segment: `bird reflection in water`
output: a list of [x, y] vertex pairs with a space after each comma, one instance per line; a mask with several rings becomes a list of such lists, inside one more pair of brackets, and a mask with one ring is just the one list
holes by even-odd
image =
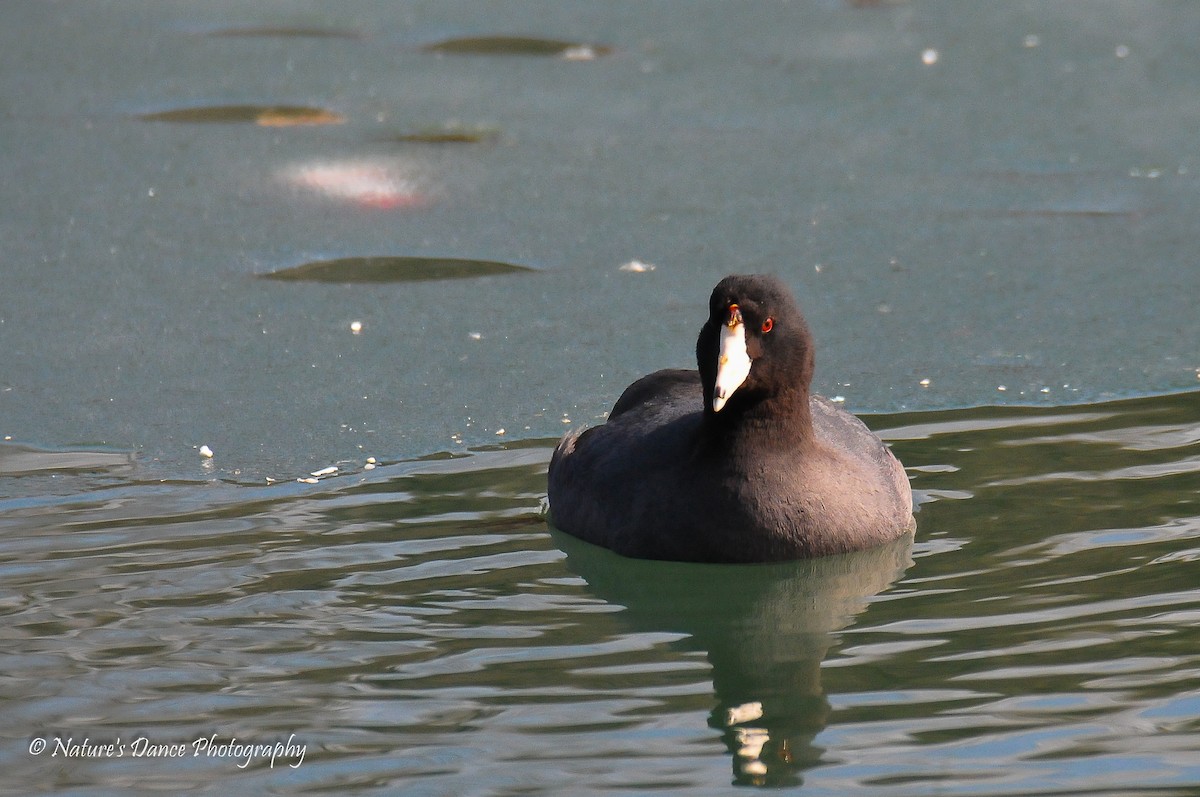
[[912, 534], [880, 547], [855, 553], [781, 563], [746, 565], [716, 565], [628, 559], [555, 530], [554, 540], [567, 555], [567, 567], [585, 580], [590, 590], [603, 600], [626, 607], [618, 617], [638, 632], [670, 632], [688, 635], [673, 645], [707, 654], [716, 701], [708, 724], [721, 733], [732, 758], [734, 784], [777, 786], [802, 784], [804, 771], [819, 764], [823, 750], [813, 740], [826, 726], [831, 708], [821, 682], [821, 664], [837, 633], [866, 608], [871, 598], [892, 585], [911, 563]]

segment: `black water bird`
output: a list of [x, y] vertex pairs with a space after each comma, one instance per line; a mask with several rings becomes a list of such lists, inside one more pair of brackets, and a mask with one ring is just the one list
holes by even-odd
[[552, 524], [564, 532], [630, 557], [704, 562], [758, 562], [815, 557], [871, 548], [913, 530], [912, 496], [905, 470], [888, 447], [856, 417], [810, 391], [814, 365], [814, 339], [786, 284], [771, 275], [737, 275], [724, 278], [711, 293], [708, 316], [695, 344], [698, 370], [664, 369], [636, 380], [620, 396], [603, 425], [563, 436], [550, 462], [548, 489]]

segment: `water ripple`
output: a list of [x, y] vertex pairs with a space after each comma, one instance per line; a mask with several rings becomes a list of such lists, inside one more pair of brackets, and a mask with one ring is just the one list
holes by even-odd
[[768, 566], [728, 567], [628, 561], [548, 530], [540, 513], [551, 440], [460, 457], [399, 463], [307, 484], [140, 483], [107, 471], [79, 474], [80, 492], [0, 503], [0, 612], [5, 643], [0, 711], [28, 736], [150, 737], [165, 744], [216, 733], [270, 741], [298, 733], [309, 747], [301, 770], [203, 760], [38, 760], [19, 746], [0, 750], [0, 766], [34, 790], [50, 791], [64, 769], [88, 792], [191, 788], [199, 793], [302, 788], [309, 793], [552, 793], [568, 780], [580, 795], [665, 791], [726, 795], [729, 785], [803, 786], [810, 794], [1186, 794], [1199, 784], [1200, 600], [1192, 564], [1200, 555], [1200, 403], [1194, 393], [1072, 409], [985, 409], [873, 418], [906, 464], [921, 501], [917, 541], [858, 556]]

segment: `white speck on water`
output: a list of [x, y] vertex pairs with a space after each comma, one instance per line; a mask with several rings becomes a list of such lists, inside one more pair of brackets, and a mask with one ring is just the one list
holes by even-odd
[[635, 259], [627, 262], [619, 266], [620, 271], [635, 273], [643, 273], [653, 271], [657, 268], [654, 264], [644, 262]]
[[594, 48], [589, 45], [584, 44], [567, 47], [563, 50], [560, 56], [563, 60], [574, 61], [591, 61], [597, 59], [597, 54]]
[[318, 479], [314, 477], [306, 477], [304, 478], [298, 478], [297, 482], [301, 483], [310, 484], [315, 484], [320, 483]]
[[469, 332], [469, 338], [476, 341], [481, 340], [483, 336], [481, 332]]
[[939, 59], [939, 52], [933, 48], [927, 48], [922, 53], [921, 58], [924, 65], [932, 65], [937, 63]]
[[814, 264], [814, 269], [815, 273], [822, 273], [823, 268], [823, 264], [819, 263]]
[[336, 473], [339, 471], [337, 466], [329, 466], [321, 469], [311, 472], [310, 476], [318, 478]]
[[371, 470], [377, 468], [376, 464], [371, 462], [367, 462], [363, 467], [364, 470]]
[[922, 378], [919, 383], [923, 387], [929, 387], [931, 384], [931, 380], [928, 378]]
[[377, 463], [377, 459], [373, 456], [370, 456], [366, 459], [366, 463], [369, 464], [373, 465]]
[[841, 395], [835, 395], [830, 398], [830, 401], [834, 403], [844, 403], [846, 399]]
[[997, 390], [1002, 392], [1007, 391], [1007, 387], [1004, 385], [999, 385], [998, 387], [997, 385]]
[[500, 429], [496, 430], [495, 435], [500, 436], [502, 436], [506, 434], [506, 430], [503, 428], [498, 428]]
[[207, 445], [202, 445], [199, 449], [199, 453], [201, 457], [208, 458], [212, 458], [214, 454], [213, 450]]
[[1130, 53], [1130, 48], [1126, 45], [1122, 44], [1116, 46], [1115, 50], [1115, 54], [1117, 58], [1125, 59]]
[[360, 320], [355, 320], [351, 322], [349, 327], [352, 334], [358, 335], [362, 333], [363, 327], [363, 322]]
[[1038, 35], [1034, 34], [1029, 34], [1024, 37], [1023, 46], [1027, 48], [1034, 48], [1040, 45], [1040, 39]]
[[1041, 387], [1040, 392], [1044, 394], [1049, 394], [1050, 392], [1050, 388], [1048, 387]]

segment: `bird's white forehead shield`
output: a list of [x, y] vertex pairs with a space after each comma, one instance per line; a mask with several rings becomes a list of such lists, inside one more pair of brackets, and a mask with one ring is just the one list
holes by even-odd
[[712, 402], [713, 410], [719, 412], [733, 393], [740, 387], [747, 377], [751, 367], [751, 361], [746, 344], [745, 327], [740, 311], [735, 304], [730, 306], [728, 321], [720, 326], [720, 345], [716, 378]]

